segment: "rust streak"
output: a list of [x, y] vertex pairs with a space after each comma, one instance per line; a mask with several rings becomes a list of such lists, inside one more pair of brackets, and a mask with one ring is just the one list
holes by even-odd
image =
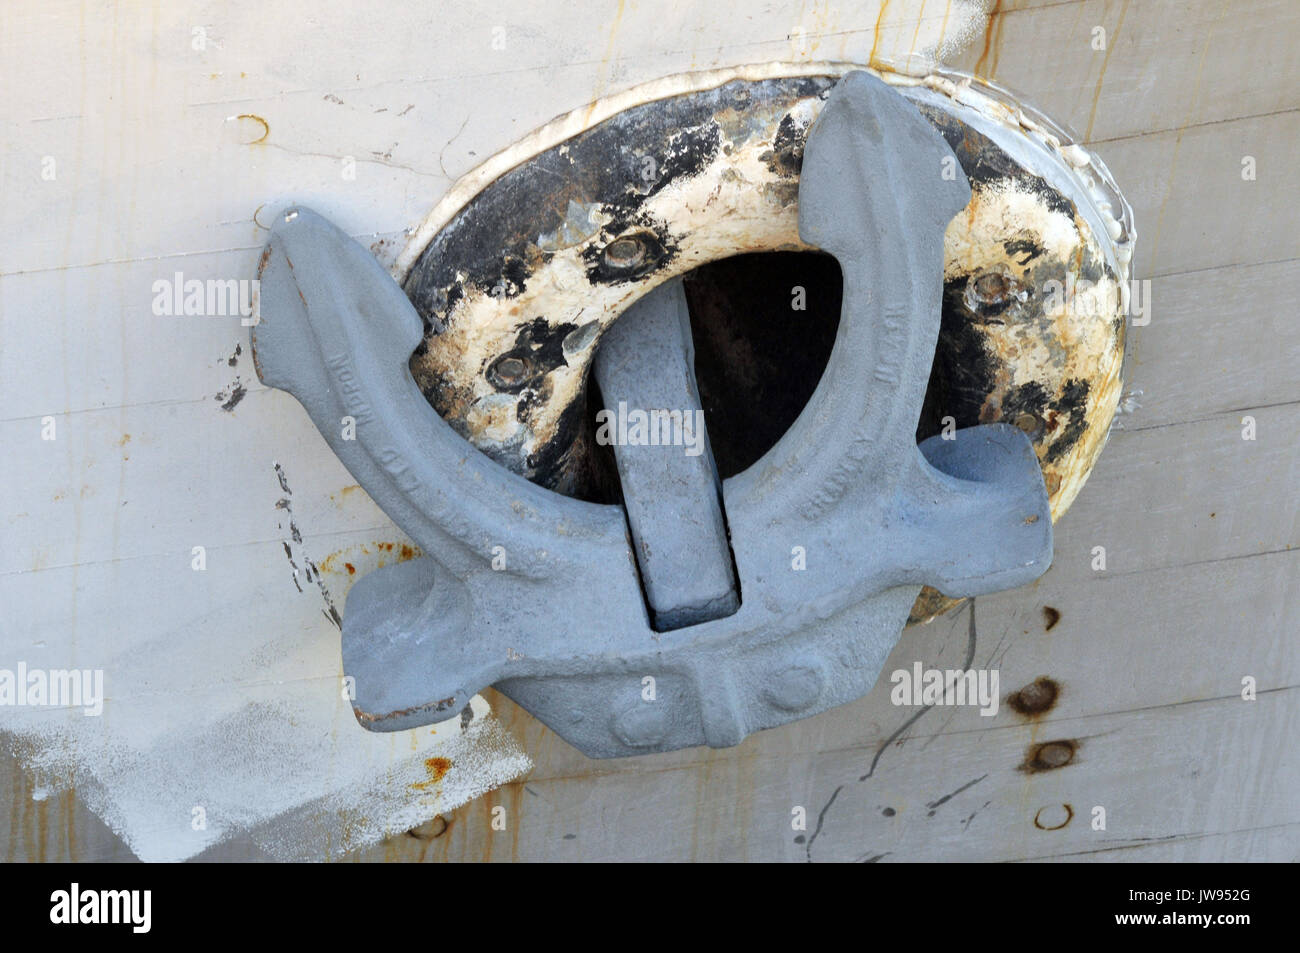
[[1129, 0], [1125, 0], [1117, 24], [1113, 33], [1107, 36], [1105, 53], [1095, 89], [1089, 119], [1084, 136], [1084, 141], [1091, 141], [1095, 121], [1098, 110], [1100, 94], [1108, 64], [1128, 9]]
[[890, 4], [890, 0], [884, 0], [878, 15], [874, 26], [873, 43], [868, 59], [868, 65], [879, 68], [881, 64], [877, 62], [877, 52], [880, 41], [881, 31], [884, 18]]
[[989, 57], [995, 28], [1000, 40], [1001, 28], [1001, 0], [996, 0], [988, 15], [987, 20], [982, 51], [973, 71], [975, 75], [990, 79], [996, 70], [997, 53], [994, 56], [994, 68], [985, 73], [985, 65]]

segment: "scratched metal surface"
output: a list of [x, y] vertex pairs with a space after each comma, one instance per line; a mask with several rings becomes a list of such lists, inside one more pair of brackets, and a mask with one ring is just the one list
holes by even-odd
[[[1300, 393], [1291, 287], [1300, 274], [1293, 147], [1300, 140], [1298, 10], [1285, 0], [1033, 0], [969, 16], [962, 4], [858, 3], [832, 8], [770, 2], [744, 20], [726, 6], [663, 1], [582, 12], [564, 4], [518, 4], [493, 25], [471, 10], [394, 2], [386, 17], [315, 10], [320, 28], [302, 33], [293, 7], [168, 5], [166, 13], [84, 10], [72, 3], [8, 4], [0, 14], [3, 59], [23, 94], [6, 102], [3, 178], [25, 240], [6, 242], [0, 269], [4, 446], [20, 446], [44, 414], [67, 414], [95, 438], [87, 453], [25, 469], [19, 495], [6, 475], [4, 606], [52, 635], [73, 632], [82, 658], [144, 618], [175, 637], [212, 640], [247, 627], [283, 634], [285, 651], [322, 659], [333, 631], [318, 590], [296, 593], [275, 521], [274, 458], [287, 471], [304, 546], [331, 586], [381, 559], [374, 544], [405, 542], [341, 471], [300, 410], [227, 363], [241, 334], [230, 324], [160, 321], [149, 314], [149, 283], [172, 270], [251, 276], [263, 235], [254, 210], [293, 199], [315, 205], [389, 258], [452, 180], [552, 115], [664, 74], [767, 59], [901, 57], [943, 17], [971, 28], [944, 53], [947, 63], [1008, 85], [1081, 134], [1121, 182], [1142, 231], [1133, 274], [1151, 281], [1151, 324], [1129, 330], [1128, 409], [1084, 491], [1057, 528], [1056, 564], [1036, 586], [987, 598], [905, 633], [885, 669], [974, 664], [999, 669], [1002, 696], [1039, 684], [1026, 698], [1055, 700], [1042, 711], [893, 707], [886, 684], [852, 706], [751, 738], [739, 747], [592, 763], [492, 692], [486, 699], [533, 765], [531, 772], [455, 809], [425, 797], [420, 826], [354, 851], [333, 822], [318, 825], [322, 855], [361, 860], [701, 859], [844, 860], [1295, 860], [1300, 853], [1300, 659], [1292, 620], [1300, 609], [1295, 496]], [[8, 860], [126, 858], [131, 851], [77, 791], [54, 792], [6, 756], [0, 836]], [[159, 554], [181, 553], [207, 535], [240, 554], [245, 567], [216, 594], [158, 591]], [[268, 839], [240, 836], [210, 849], [207, 857], [268, 857]], [[149, 500], [153, 519], [114, 523], [124, 486], [129, 508]], [[40, 161], [58, 156], [61, 190], [41, 192]], [[196, 25], [215, 40], [202, 55], [190, 47]], [[1258, 679], [1257, 701], [1241, 700], [1242, 677]], [[807, 809], [808, 830], [791, 830], [792, 808]], [[1254, 417], [1258, 439], [1241, 440], [1242, 417]], [[1107, 547], [1107, 571], [1090, 568], [1097, 545]], [[1094, 806], [1106, 807], [1107, 830], [1091, 827]], [[1242, 179], [1243, 157], [1255, 159], [1256, 178]], [[499, 24], [507, 49], [491, 47]]]

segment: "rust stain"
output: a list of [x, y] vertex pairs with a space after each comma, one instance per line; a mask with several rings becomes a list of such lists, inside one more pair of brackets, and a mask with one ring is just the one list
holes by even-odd
[[876, 68], [880, 65], [877, 60], [877, 52], [880, 41], [882, 27], [884, 18], [890, 4], [890, 0], [884, 0], [877, 17], [874, 27], [873, 44], [868, 59], [868, 65]]
[[450, 822], [443, 815], [437, 814], [429, 821], [405, 832], [407, 836], [417, 840], [426, 841], [434, 840], [444, 835], [450, 826]]
[[241, 114], [236, 117], [237, 120], [248, 120], [259, 124], [262, 130], [261, 135], [257, 138], [241, 144], [250, 145], [263, 143], [268, 138], [270, 130], [269, 123], [263, 118], [255, 114]]
[[450, 708], [456, 701], [455, 695], [442, 699], [419, 705], [380, 714], [367, 713], [354, 704], [353, 709], [354, 716], [363, 726], [383, 722], [389, 719], [402, 717], [418, 712], [422, 713], [427, 712], [441, 713]]
[[[982, 52], [975, 65], [973, 72], [978, 76], [991, 79], [996, 72], [998, 59], [1000, 54], [1002, 22], [1000, 18], [1002, 13], [1002, 0], [996, 0], [988, 15]], [[991, 50], [993, 54], [992, 66], [986, 73], [985, 66], [989, 59]], [[994, 38], [996, 31], [996, 41]]]
[[1061, 693], [1060, 683], [1043, 675], [1030, 684], [1009, 695], [1006, 700], [1009, 707], [1019, 715], [1027, 717], [1037, 717], [1053, 709], [1059, 700]]
[[907, 59], [909, 62], [914, 54], [917, 41], [919, 37], [919, 31], [924, 19], [926, 0], [922, 0], [916, 19], [916, 24], [913, 36], [908, 52]]
[[1080, 747], [1079, 742], [1073, 739], [1060, 739], [1033, 745], [1027, 751], [1024, 761], [1017, 770], [1030, 774], [1060, 769], [1072, 763]]
[[[341, 575], [345, 573], [350, 576], [384, 567], [388, 563], [405, 562], [424, 555], [419, 547], [404, 543], [384, 542], [376, 542], [370, 545], [361, 544], [342, 548], [325, 556], [317, 565], [320, 572]], [[361, 556], [378, 557], [368, 560]], [[386, 554], [392, 553], [392, 558], [386, 558]], [[350, 488], [344, 488], [345, 493]]]
[[425, 760], [425, 767], [427, 775], [427, 780], [411, 784], [410, 787], [420, 790], [424, 790], [436, 785], [445, 777], [452, 767], [452, 763], [450, 759], [443, 757], [432, 757]]
[[593, 113], [597, 107], [607, 85], [611, 61], [614, 57], [614, 53], [616, 40], [624, 13], [625, 0], [619, 0], [617, 10], [614, 15], [610, 30], [607, 46], [601, 60], [601, 67], [596, 86], [596, 95], [594, 95], [583, 124], [584, 129], [589, 127]]
[[1129, 5], [1129, 0], [1125, 0], [1115, 30], [1106, 36], [1106, 49], [1095, 89], [1088, 122], [1083, 138], [1085, 142], [1091, 140], [1099, 104], [1099, 100], [1107, 67], [1117, 38], [1122, 27]]
[[1046, 807], [1040, 808], [1036, 813], [1034, 819], [1034, 826], [1041, 830], [1050, 831], [1059, 830], [1067, 826], [1073, 818], [1074, 812], [1072, 805], [1067, 803], [1060, 806], [1065, 812], [1065, 819], [1059, 824], [1054, 825], [1044, 824], [1042, 818], [1044, 812], [1049, 809]]
[[1044, 606], [1042, 610], [1045, 622], [1045, 631], [1050, 632], [1059, 622], [1062, 616], [1061, 611], [1051, 606]]
[[69, 785], [56, 792], [37, 797], [38, 782], [24, 770], [15, 770], [11, 775], [10, 835], [7, 847], [7, 862], [76, 862], [79, 854], [76, 832], [76, 791]]

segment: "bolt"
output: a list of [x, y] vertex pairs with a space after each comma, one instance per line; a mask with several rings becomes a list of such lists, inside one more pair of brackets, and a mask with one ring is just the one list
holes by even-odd
[[975, 294], [986, 302], [991, 302], [999, 300], [1005, 296], [1009, 288], [1009, 284], [1006, 276], [996, 272], [988, 272], [977, 277], [974, 284]]
[[1004, 270], [992, 270], [974, 276], [969, 280], [964, 297], [966, 306], [972, 311], [993, 315], [998, 314], [1017, 301], [1023, 301], [1026, 295], [1017, 279]]
[[1032, 413], [1027, 412], [1023, 412], [1016, 417], [1014, 422], [1016, 426], [1028, 435], [1033, 436], [1041, 430], [1042, 422], [1038, 416]]
[[1035, 760], [1049, 768], [1056, 768], [1068, 764], [1074, 757], [1074, 746], [1064, 742], [1050, 742], [1045, 744], [1038, 750]]
[[506, 354], [497, 359], [488, 369], [487, 376], [490, 382], [495, 387], [502, 390], [515, 390], [528, 379], [531, 373], [531, 363], [527, 357], [516, 354]]
[[1041, 677], [1013, 694], [1006, 700], [1013, 710], [1022, 715], [1037, 715], [1051, 709], [1057, 701], [1060, 693], [1060, 686], [1055, 680], [1045, 677]]
[[1044, 743], [1030, 749], [1020, 770], [1030, 773], [1059, 769], [1071, 763], [1077, 751], [1077, 742], [1070, 740], [1057, 740]]
[[605, 265], [613, 270], [624, 271], [630, 270], [641, 264], [645, 257], [646, 250], [644, 242], [636, 237], [624, 237], [616, 240], [605, 248], [603, 256]]

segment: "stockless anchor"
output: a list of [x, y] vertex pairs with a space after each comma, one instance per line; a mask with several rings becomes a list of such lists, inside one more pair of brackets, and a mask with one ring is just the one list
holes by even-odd
[[[492, 684], [591, 757], [621, 756], [701, 745], [734, 746], [750, 733], [827, 710], [870, 692], [923, 584], [953, 596], [972, 596], [1026, 584], [1046, 571], [1052, 556], [1052, 520], [1042, 474], [1029, 438], [1010, 424], [982, 424], [916, 443], [915, 432], [940, 327], [944, 228], [971, 198], [965, 175], [943, 175], [950, 146], [904, 97], [862, 71], [839, 80], [807, 135], [798, 190], [798, 235], [838, 260], [844, 277], [839, 336], [819, 384], [790, 430], [751, 467], [721, 482], [708, 449], [691, 455], [674, 446], [615, 446], [624, 505], [586, 503], [531, 483], [476, 450], [430, 407], [407, 365], [424, 335], [422, 320], [400, 287], [363, 247], [306, 207], [289, 209], [279, 217], [261, 260], [261, 320], [251, 335], [262, 382], [294, 394], [353, 477], [426, 554], [367, 574], [350, 591], [342, 622], [344, 672], [354, 679], [356, 716], [370, 730], [404, 730], [457, 716], [475, 693]], [[681, 283], [668, 282], [641, 298], [605, 331], [594, 367], [606, 404], [699, 410]], [[354, 440], [339, 424], [347, 416], [355, 420]]]

